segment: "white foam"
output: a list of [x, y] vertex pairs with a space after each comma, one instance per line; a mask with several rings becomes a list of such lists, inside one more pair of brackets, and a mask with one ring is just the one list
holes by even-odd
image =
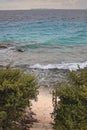
[[87, 67], [87, 61], [85, 62], [79, 63], [81, 62], [75, 63], [69, 63], [55, 64], [50, 64], [46, 65], [36, 64], [32, 66], [30, 66], [30, 68], [39, 69], [67, 69], [71, 71], [73, 70], [77, 70], [79, 66], [81, 69], [82, 69], [86, 67]]

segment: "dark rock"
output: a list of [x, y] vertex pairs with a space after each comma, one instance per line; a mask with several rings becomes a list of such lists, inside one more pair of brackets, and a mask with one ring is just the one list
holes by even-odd
[[1, 43], [0, 47], [1, 49], [5, 49], [9, 47], [6, 45], [2, 45]]
[[0, 49], [5, 49], [12, 46], [11, 44], [0, 44]]
[[20, 49], [20, 48], [16, 50], [19, 52], [24, 52], [26, 50], [22, 49]]

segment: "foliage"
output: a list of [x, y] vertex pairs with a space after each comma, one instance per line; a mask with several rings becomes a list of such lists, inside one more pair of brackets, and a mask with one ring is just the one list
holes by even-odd
[[13, 123], [17, 121], [18, 121], [22, 114], [24, 109], [25, 109], [27, 105], [28, 106], [30, 107], [30, 101], [31, 99], [35, 99], [37, 94], [37, 90], [35, 78], [34, 76], [25, 74], [24, 72], [18, 69], [10, 69], [9, 67], [5, 69], [0, 69], [0, 124], [3, 129], [4, 130], [11, 130], [9, 129], [13, 130], [12, 127], [13, 127]]
[[[82, 69], [84, 70], [79, 69], [79, 71], [75, 72], [76, 71], [69, 72], [68, 77], [69, 77], [69, 81], [68, 83], [64, 83], [58, 84], [57, 85], [53, 94], [54, 100], [53, 98], [54, 110], [53, 114], [54, 118], [54, 129], [57, 130], [87, 130], [87, 69]], [[57, 100], [59, 96], [60, 99], [59, 103]]]

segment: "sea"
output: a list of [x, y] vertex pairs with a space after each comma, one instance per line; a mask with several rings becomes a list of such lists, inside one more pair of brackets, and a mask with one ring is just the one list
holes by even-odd
[[80, 66], [80, 68], [84, 68], [87, 67], [87, 10], [71, 10], [45, 9], [35, 9], [31, 10], [10, 10], [0, 11], [0, 66], [5, 66], [9, 64], [14, 67], [17, 67], [25, 69], [29, 72], [35, 74], [41, 83], [49, 84], [62, 80], [60, 79], [64, 79], [65, 73], [68, 70], [72, 71], [73, 70], [77, 70]]

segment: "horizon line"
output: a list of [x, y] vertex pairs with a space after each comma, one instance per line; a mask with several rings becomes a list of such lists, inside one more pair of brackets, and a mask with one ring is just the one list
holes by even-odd
[[0, 9], [0, 11], [20, 11], [24, 10], [22, 11], [31, 10], [87, 10], [87, 9], [81, 9], [83, 8], [79, 9], [81, 8], [72, 9], [68, 9], [60, 8], [62, 9], [52, 8], [33, 8], [29, 9]]

